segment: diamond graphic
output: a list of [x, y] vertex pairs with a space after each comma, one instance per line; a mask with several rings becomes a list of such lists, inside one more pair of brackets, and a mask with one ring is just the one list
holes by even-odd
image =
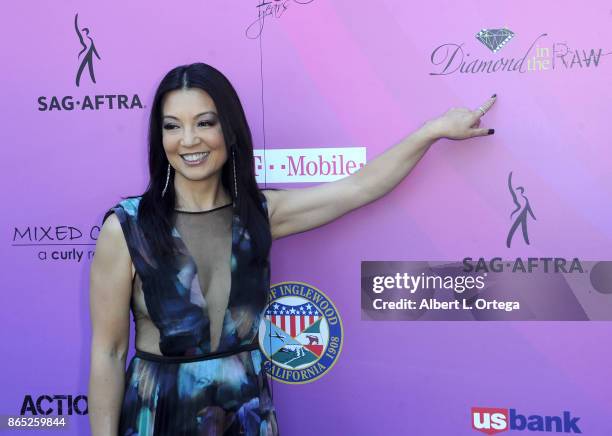
[[476, 38], [492, 51], [494, 53], [495, 53], [505, 46], [508, 41], [514, 37], [515, 33], [510, 30], [506, 28], [500, 29], [483, 29], [476, 34]]

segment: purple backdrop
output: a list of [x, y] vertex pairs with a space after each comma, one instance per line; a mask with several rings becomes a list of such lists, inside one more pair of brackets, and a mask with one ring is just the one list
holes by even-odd
[[[2, 356], [0, 415], [19, 415], [25, 396], [86, 395], [89, 364], [88, 288], [90, 257], [103, 212], [123, 196], [141, 193], [146, 183], [146, 130], [149, 104], [160, 77], [176, 65], [203, 60], [221, 69], [236, 87], [246, 111], [257, 149], [366, 148], [368, 162], [430, 118], [453, 106], [476, 107], [495, 91], [500, 98], [482, 122], [497, 130], [494, 136], [461, 142], [439, 141], [403, 183], [386, 197], [321, 228], [274, 242], [272, 255], [272, 282], [303, 281], [321, 290], [335, 303], [343, 322], [343, 347], [337, 362], [324, 376], [305, 384], [273, 384], [280, 428], [285, 435], [472, 434], [470, 408], [475, 406], [513, 408], [524, 414], [557, 415], [567, 410], [577, 417], [584, 435], [612, 435], [612, 397], [612, 324], [604, 322], [370, 322], [360, 320], [360, 261], [365, 260], [453, 260], [470, 257], [562, 256], [598, 260], [611, 258], [610, 105], [612, 94], [612, 11], [605, 1], [474, 2], [336, 1], [272, 1], [260, 33], [257, 1], [112, 2], [99, 3], [25, 1], [5, 5], [1, 42], [4, 61], [1, 99], [4, 209], [0, 217], [4, 236], [1, 344]], [[537, 219], [529, 223], [530, 246], [517, 239], [510, 250], [505, 246], [513, 206], [507, 187], [508, 172], [526, 189]], [[77, 13], [80, 27], [87, 27], [99, 56], [92, 59], [96, 84], [86, 66], [76, 86], [81, 46], [73, 24]], [[482, 29], [510, 29], [515, 36], [495, 53], [474, 36]], [[67, 434], [88, 434], [87, 416], [73, 416]], [[469, 61], [499, 61], [497, 71], [470, 72]], [[74, 249], [84, 254], [80, 259], [52, 259], [53, 252], [70, 253]], [[286, 183], [266, 185], [300, 189], [287, 177]], [[517, 70], [509, 70], [511, 59], [524, 61]], [[116, 108], [123, 94], [126, 108]]]

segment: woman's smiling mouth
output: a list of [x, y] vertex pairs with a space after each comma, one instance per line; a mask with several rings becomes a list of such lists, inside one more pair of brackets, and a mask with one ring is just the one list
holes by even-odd
[[210, 153], [209, 151], [205, 152], [191, 153], [180, 155], [184, 162], [188, 165], [198, 165], [204, 161], [206, 160], [206, 159]]

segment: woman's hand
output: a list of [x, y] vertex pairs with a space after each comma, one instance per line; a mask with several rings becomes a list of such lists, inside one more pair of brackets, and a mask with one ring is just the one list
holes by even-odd
[[494, 133], [494, 129], [484, 128], [480, 128], [480, 119], [491, 107], [496, 102], [496, 93], [483, 104], [478, 109], [472, 110], [465, 108], [450, 108], [444, 115], [426, 122], [424, 127], [433, 138], [445, 138], [454, 140], [458, 140], [481, 136], [489, 135]]
[[494, 103], [496, 96], [494, 95], [482, 105], [481, 109], [471, 110], [463, 108], [453, 108], [441, 117], [428, 121], [417, 131], [409, 135], [348, 177], [311, 187], [299, 189], [273, 190], [262, 190], [267, 199], [273, 240], [289, 235], [306, 231], [326, 224], [353, 210], [365, 205], [383, 196], [401, 182], [417, 163], [432, 143], [439, 138], [461, 139], [490, 134], [487, 128], [479, 129], [480, 119]]

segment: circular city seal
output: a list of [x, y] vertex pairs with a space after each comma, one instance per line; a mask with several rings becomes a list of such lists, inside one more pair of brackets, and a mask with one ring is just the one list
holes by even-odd
[[343, 335], [342, 321], [334, 304], [325, 294], [315, 287], [303, 282], [288, 281], [272, 285], [269, 305], [265, 308], [264, 315], [259, 327], [259, 345], [266, 357], [264, 367], [273, 379], [290, 384], [300, 384], [314, 381], [323, 375], [335, 364], [342, 349]]

